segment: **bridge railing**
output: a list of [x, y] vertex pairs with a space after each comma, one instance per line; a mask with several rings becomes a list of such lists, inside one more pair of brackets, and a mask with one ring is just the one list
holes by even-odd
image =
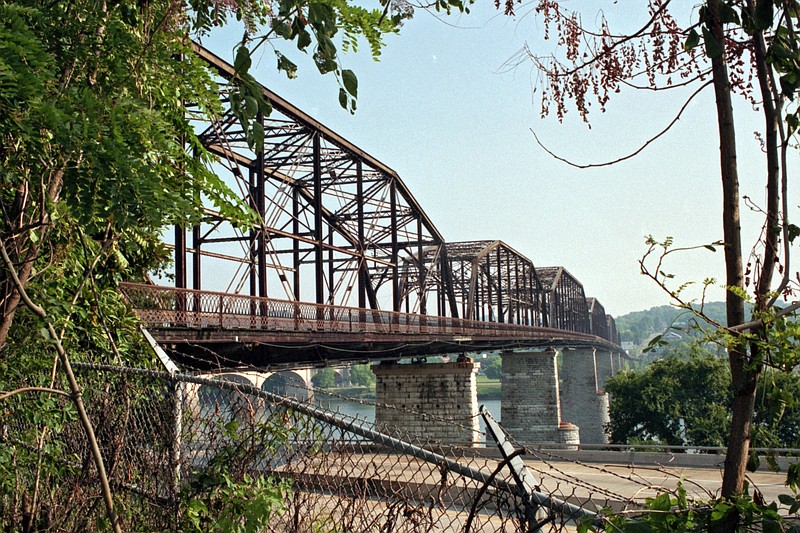
[[601, 340], [592, 335], [549, 328], [387, 311], [317, 304], [208, 291], [201, 291], [143, 284], [122, 283], [120, 287], [125, 297], [143, 322], [152, 326], [197, 328], [252, 329], [274, 331], [376, 334], [454, 335], [532, 339], [565, 339], [594, 343]]

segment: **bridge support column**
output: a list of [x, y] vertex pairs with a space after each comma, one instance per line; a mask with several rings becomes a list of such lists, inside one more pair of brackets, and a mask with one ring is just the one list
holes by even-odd
[[595, 349], [595, 361], [597, 377], [597, 384], [598, 390], [603, 391], [605, 390], [605, 386], [608, 379], [613, 376], [614, 372], [613, 353], [600, 349]]
[[616, 352], [615, 354], [614, 352], [615, 362], [615, 374], [624, 370], [624, 364], [622, 355], [620, 352]]
[[547, 351], [507, 352], [502, 353], [502, 380], [501, 413], [502, 425], [513, 438], [523, 443], [542, 444], [575, 445], [579, 443], [579, 430], [575, 425], [562, 421], [557, 362], [558, 352], [553, 349]]
[[561, 395], [562, 419], [579, 426], [581, 444], [606, 444], [608, 440], [603, 427], [609, 422], [609, 406], [608, 395], [598, 388], [595, 361], [595, 350], [587, 347], [568, 349], [562, 352], [563, 359], [561, 377], [562, 384]]
[[426, 364], [406, 364], [382, 363], [371, 367], [376, 376], [376, 423], [410, 433], [432, 441], [444, 444], [473, 445], [479, 442], [479, 430], [476, 380], [477, 364], [469, 361], [465, 362]]

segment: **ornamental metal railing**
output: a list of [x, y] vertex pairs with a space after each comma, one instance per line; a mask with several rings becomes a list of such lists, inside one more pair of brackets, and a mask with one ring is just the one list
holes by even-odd
[[218, 292], [193, 290], [142, 284], [122, 283], [120, 287], [126, 299], [144, 324], [157, 328], [200, 328], [243, 329], [267, 331], [351, 333], [394, 335], [457, 336], [522, 340], [552, 340], [581, 342], [587, 344], [615, 346], [604, 339], [588, 334], [550, 328], [397, 312], [309, 303]]

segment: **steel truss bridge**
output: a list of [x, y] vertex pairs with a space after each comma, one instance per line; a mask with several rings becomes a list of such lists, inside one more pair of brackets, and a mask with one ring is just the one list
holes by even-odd
[[[243, 129], [231, 111], [211, 120], [188, 104], [187, 111], [206, 150], [216, 157], [211, 169], [229, 184], [258, 215], [258, 226], [242, 232], [221, 213], [206, 209], [201, 223], [191, 228], [176, 227], [173, 244], [175, 257], [174, 286], [123, 284], [123, 293], [149, 330], [179, 360], [188, 358], [192, 366], [268, 365], [393, 358], [533, 346], [590, 345], [621, 351], [614, 321], [595, 298], [586, 298], [582, 284], [562, 267], [535, 267], [532, 261], [500, 240], [447, 242], [395, 171], [264, 87], [263, 96], [272, 104], [272, 114], [256, 117], [266, 133], [263, 151], [249, 149]], [[216, 74], [221, 104], [225, 107], [236, 72], [231, 65], [196, 43], [194, 49]]]

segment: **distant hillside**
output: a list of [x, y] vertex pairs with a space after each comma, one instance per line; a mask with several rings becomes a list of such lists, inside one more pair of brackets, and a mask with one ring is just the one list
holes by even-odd
[[[688, 311], [665, 305], [652, 308], [648, 310], [629, 313], [615, 318], [617, 328], [622, 342], [631, 342], [636, 345], [642, 345], [654, 335], [664, 333], [670, 326], [682, 329], [697, 321], [696, 317]], [[704, 313], [712, 319], [722, 324], [726, 323], [725, 302], [711, 302], [704, 305]], [[699, 324], [702, 328], [704, 324]]]

